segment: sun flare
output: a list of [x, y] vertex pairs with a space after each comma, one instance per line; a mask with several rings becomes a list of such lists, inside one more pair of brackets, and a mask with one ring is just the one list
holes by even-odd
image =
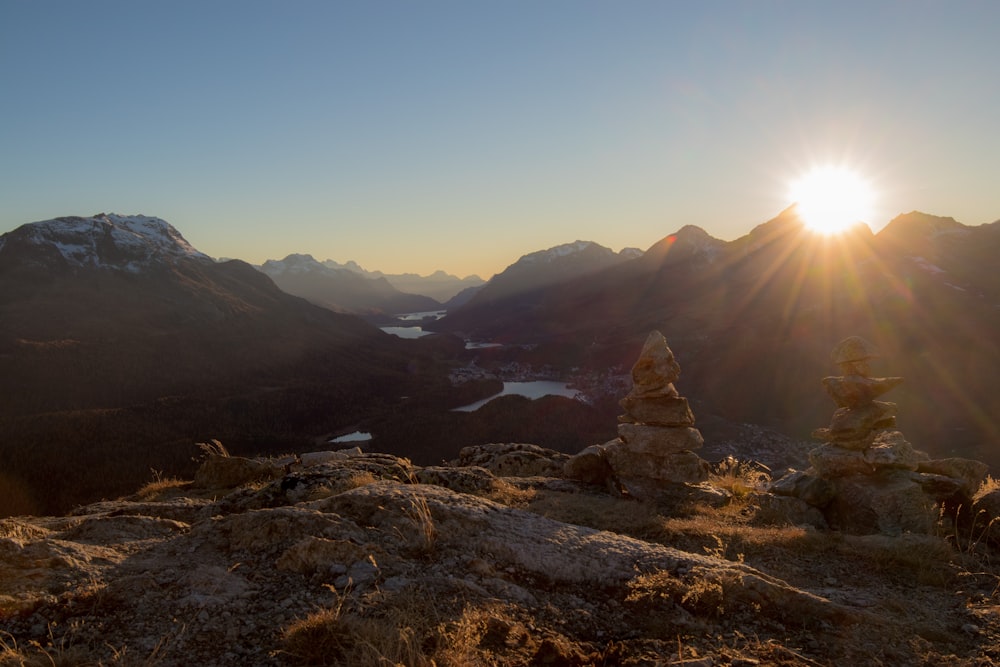
[[798, 204], [798, 212], [807, 226], [817, 232], [824, 234], [836, 234], [858, 222], [870, 220], [872, 214], [874, 197], [870, 185], [857, 173], [849, 169], [837, 167], [824, 167], [814, 169], [791, 184], [790, 191], [791, 200]]

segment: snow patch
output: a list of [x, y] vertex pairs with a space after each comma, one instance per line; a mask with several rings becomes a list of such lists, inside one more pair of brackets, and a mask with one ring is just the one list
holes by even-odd
[[910, 256], [909, 258], [921, 268], [933, 274], [942, 274], [947, 272], [938, 266], [932, 263], [920, 256]]
[[295, 253], [287, 256], [282, 260], [268, 260], [259, 268], [265, 273], [274, 276], [286, 274], [299, 274], [319, 271], [325, 273], [331, 271], [324, 263], [320, 263], [311, 254], [303, 254]]
[[212, 261], [209, 257], [193, 248], [173, 226], [159, 218], [141, 215], [127, 216], [103, 213], [89, 218], [75, 217], [59, 218], [27, 225], [26, 238], [33, 243], [55, 249], [69, 264], [82, 267], [107, 268], [138, 273], [153, 263], [188, 258]]
[[534, 263], [551, 262], [557, 259], [581, 253], [592, 247], [602, 248], [593, 242], [579, 240], [572, 243], [563, 244], [546, 250], [539, 251], [523, 256], [519, 259], [519, 263]]

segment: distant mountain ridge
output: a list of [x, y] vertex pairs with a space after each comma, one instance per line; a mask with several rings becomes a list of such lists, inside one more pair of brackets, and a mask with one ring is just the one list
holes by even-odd
[[594, 242], [579, 240], [524, 255], [500, 273], [492, 277], [468, 302], [463, 308], [488, 307], [489, 303], [526, 291], [534, 290], [579, 278], [638, 258], [642, 253], [638, 249], [627, 248], [618, 253]]
[[427, 296], [404, 293], [393, 287], [386, 278], [370, 278], [361, 273], [343, 268], [332, 268], [325, 262], [319, 262], [309, 254], [291, 254], [281, 260], [268, 260], [258, 268], [274, 280], [279, 287], [288, 293], [303, 297], [316, 304], [336, 311], [363, 314], [392, 314], [428, 311], [440, 308], [440, 303]]
[[422, 276], [414, 273], [388, 274], [381, 271], [368, 271], [352, 260], [342, 264], [328, 258], [321, 263], [332, 269], [346, 269], [372, 279], [378, 279], [383, 278], [399, 291], [405, 293], [428, 296], [442, 303], [451, 299], [461, 292], [465, 290], [483, 285], [485, 281], [477, 275], [471, 275], [461, 278], [440, 270], [426, 276]]

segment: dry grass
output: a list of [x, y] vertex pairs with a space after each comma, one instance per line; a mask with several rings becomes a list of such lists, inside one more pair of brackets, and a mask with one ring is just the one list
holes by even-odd
[[974, 504], [989, 494], [1000, 489], [1000, 481], [988, 474], [985, 479], [974, 494], [972, 499]]
[[493, 483], [491, 490], [485, 497], [490, 500], [510, 507], [526, 509], [539, 493], [533, 489], [524, 489], [515, 485], [503, 478], [497, 478]]
[[732, 456], [728, 457], [715, 466], [709, 477], [709, 482], [714, 486], [730, 492], [735, 499], [745, 499], [756, 493], [765, 492], [771, 480], [770, 470], [762, 464], [751, 461], [741, 461]]
[[283, 634], [283, 652], [295, 665], [321, 665], [340, 664], [361, 667], [384, 667], [398, 665], [417, 667], [455, 667], [482, 664], [477, 657], [479, 644], [492, 618], [499, 614], [490, 605], [456, 610], [454, 621], [443, 617], [439, 609], [428, 602], [428, 596], [420, 590], [412, 589], [395, 595], [377, 594], [379, 599], [353, 600], [341, 595], [334, 606], [318, 611], [286, 628]]
[[410, 506], [404, 510], [405, 516], [411, 521], [414, 528], [411, 546], [418, 554], [429, 555], [433, 553], [437, 537], [437, 530], [429, 506], [424, 498], [418, 497], [410, 501]]
[[196, 446], [201, 450], [202, 456], [206, 458], [211, 456], [230, 457], [230, 454], [226, 447], [218, 439], [213, 439], [207, 442], [196, 443]]
[[178, 495], [177, 492], [185, 490], [190, 486], [190, 482], [176, 478], [165, 478], [161, 477], [159, 471], [154, 471], [154, 480], [141, 487], [133, 496], [138, 500], [148, 502], [167, 499], [166, 498]]
[[325, 485], [312, 490], [306, 500], [311, 501], [322, 500], [350, 490], [368, 485], [377, 482], [378, 478], [372, 473], [367, 471], [357, 471], [352, 473], [346, 478], [337, 480], [335, 484]]
[[91, 652], [82, 646], [61, 644], [45, 646], [36, 641], [32, 641], [23, 646], [19, 646], [15, 639], [10, 635], [0, 636], [0, 667], [101, 667], [104, 663], [94, 659]]

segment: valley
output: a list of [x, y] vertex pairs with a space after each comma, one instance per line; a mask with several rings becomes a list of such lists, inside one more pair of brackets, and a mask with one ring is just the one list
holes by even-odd
[[[996, 224], [971, 229], [951, 220], [918, 214], [903, 215], [877, 236], [862, 230], [832, 241], [804, 235], [792, 209], [730, 243], [687, 226], [645, 251], [619, 254], [580, 242], [523, 257], [460, 305], [403, 316], [370, 312], [364, 318], [332, 311], [280, 290], [268, 276], [239, 261], [213, 262], [189, 246], [175, 229], [158, 219], [115, 216], [63, 219], [45, 227], [29, 225], [1, 237], [0, 255], [0, 381], [6, 400], [0, 409], [6, 482], [0, 513], [53, 512], [126, 491], [152, 475], [190, 474], [193, 443], [218, 438], [239, 454], [278, 455], [313, 449], [324, 434], [360, 430], [372, 435], [368, 447], [427, 464], [453, 459], [464, 445], [492, 442], [532, 442], [567, 454], [614, 437], [613, 423], [632, 358], [649, 330], [662, 330], [685, 368], [680, 384], [698, 407], [699, 425], [721, 458], [753, 427], [766, 434], [744, 457], [787, 439], [808, 452], [812, 431], [828, 419], [829, 402], [818, 382], [832, 371], [827, 350], [842, 335], [863, 334], [884, 350], [877, 371], [906, 378], [897, 396], [901, 424], [916, 446], [937, 456], [965, 456], [1000, 465], [998, 432], [1000, 288], [988, 266], [1000, 248]], [[502, 396], [471, 412], [454, 411], [502, 392], [505, 382], [558, 382], [585, 398]], [[416, 323], [422, 336], [406, 340], [376, 328]], [[100, 250], [87, 236], [96, 230], [124, 240]]]

